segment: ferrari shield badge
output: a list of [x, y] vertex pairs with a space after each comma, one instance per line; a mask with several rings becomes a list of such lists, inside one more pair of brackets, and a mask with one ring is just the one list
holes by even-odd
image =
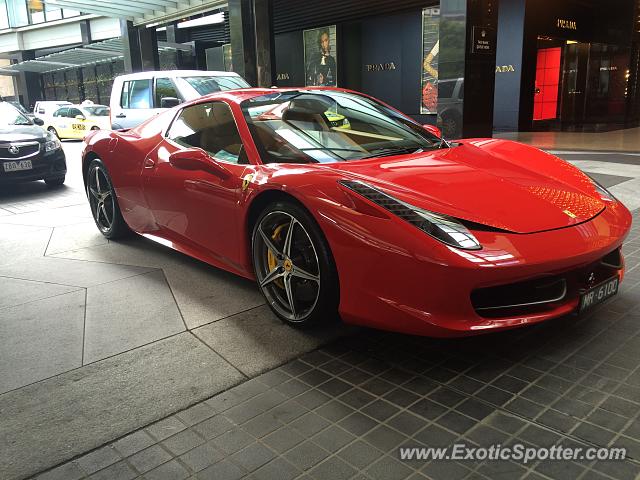
[[242, 191], [246, 191], [248, 188], [250, 184], [253, 179], [254, 175], [252, 174], [248, 174], [243, 178], [242, 187]]

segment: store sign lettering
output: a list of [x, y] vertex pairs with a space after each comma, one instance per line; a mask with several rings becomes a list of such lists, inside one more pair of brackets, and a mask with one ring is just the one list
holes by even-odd
[[496, 73], [508, 73], [515, 72], [515, 69], [513, 65], [504, 65], [502, 66], [496, 66]]
[[369, 64], [365, 65], [365, 69], [367, 72], [371, 72], [388, 71], [396, 70], [396, 66], [394, 62], [387, 62], [389, 63], [385, 63]]
[[278, 73], [277, 76], [277, 80], [289, 80], [290, 78], [288, 71], [283, 73]]
[[576, 30], [577, 30], [577, 23], [575, 20], [557, 19], [557, 27], [561, 29]]

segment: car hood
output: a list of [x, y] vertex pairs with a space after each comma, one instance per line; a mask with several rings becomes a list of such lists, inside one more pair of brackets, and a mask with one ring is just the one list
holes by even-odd
[[510, 141], [490, 139], [464, 140], [459, 146], [416, 154], [326, 165], [342, 172], [346, 178], [363, 181], [415, 206], [470, 221], [517, 233], [531, 233], [567, 227], [584, 222], [598, 215], [605, 208], [605, 204], [589, 177], [565, 161], [537, 149]]
[[18, 125], [8, 126], [0, 126], [0, 142], [5, 142], [38, 141], [43, 141], [46, 136], [45, 130], [39, 126], [35, 125]]

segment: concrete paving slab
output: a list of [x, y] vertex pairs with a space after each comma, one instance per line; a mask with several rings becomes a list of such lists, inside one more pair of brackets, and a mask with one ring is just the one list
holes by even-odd
[[2, 292], [2, 296], [0, 296], [0, 310], [6, 308], [24, 304], [38, 300], [63, 294], [78, 290], [78, 287], [72, 287], [50, 283], [0, 277], [0, 292]]
[[[85, 290], [72, 292], [14, 307], [7, 308], [0, 311], [0, 349], [2, 361], [0, 363], [0, 393], [8, 391], [82, 366], [82, 348], [84, 313]], [[0, 408], [0, 417], [3, 423], [7, 420]]]
[[240, 382], [245, 377], [190, 333], [184, 333], [78, 369], [0, 396], [0, 466], [0, 479], [13, 480], [24, 478], [109, 442], [178, 410], [205, 399]]
[[9, 265], [0, 266], [0, 276], [48, 282], [71, 286], [86, 287], [98, 285], [146, 273], [154, 269], [149, 268], [125, 265], [115, 265], [103, 263], [82, 261], [51, 257], [36, 258]]
[[84, 365], [184, 331], [185, 326], [162, 271], [156, 270], [152, 272], [89, 288], [87, 292], [86, 326], [85, 330]]
[[51, 236], [51, 228], [19, 227], [19, 231], [10, 233], [6, 232], [0, 232], [0, 252], [2, 252], [0, 259], [0, 265], [7, 265], [15, 263], [44, 255], [48, 243]]
[[108, 240], [100, 233], [93, 221], [74, 225], [53, 228], [53, 233], [50, 240], [45, 254], [48, 255], [92, 246], [108, 244]]
[[133, 235], [126, 239], [110, 242], [106, 245], [84, 248], [51, 255], [58, 258], [62, 258], [118, 264], [142, 266], [146, 267], [163, 268], [173, 266], [190, 265], [198, 261], [162, 245], [137, 235]]
[[264, 300], [255, 283], [224, 271], [200, 262], [190, 261], [181, 266], [173, 266], [165, 269], [165, 274], [174, 294], [188, 328], [192, 329], [247, 310], [265, 304]]
[[313, 330], [304, 331], [298, 330], [284, 324], [272, 313], [268, 306], [264, 305], [205, 326], [192, 330], [196, 335], [239, 369], [247, 376], [254, 376], [311, 350], [340, 336], [354, 333], [356, 329], [340, 323], [319, 327]]
[[17, 213], [14, 215], [0, 217], [0, 223], [7, 225], [7, 224], [30, 225], [34, 226], [51, 227], [70, 225], [86, 222], [87, 216], [73, 216], [63, 209], [49, 209], [47, 210], [41, 210], [24, 213]]

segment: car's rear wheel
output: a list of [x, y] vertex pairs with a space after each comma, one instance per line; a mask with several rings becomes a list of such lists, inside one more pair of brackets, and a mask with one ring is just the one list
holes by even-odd
[[56, 136], [58, 139], [60, 138], [57, 131], [54, 127], [50, 127], [46, 130], [52, 134]]
[[116, 239], [127, 235], [130, 231], [123, 218], [120, 210], [110, 177], [102, 161], [98, 159], [95, 159], [90, 163], [86, 177], [86, 190], [94, 220], [101, 233], [107, 238], [112, 239]]
[[266, 208], [257, 219], [252, 234], [252, 253], [254, 270], [258, 284], [269, 305], [276, 315], [286, 323], [296, 327], [305, 327], [335, 319], [337, 315], [339, 290], [337, 270], [326, 239], [315, 221], [306, 210], [292, 202], [275, 202]]
[[94, 126], [89, 130], [96, 131], [94, 130], [99, 130], [100, 128], [98, 126]]

